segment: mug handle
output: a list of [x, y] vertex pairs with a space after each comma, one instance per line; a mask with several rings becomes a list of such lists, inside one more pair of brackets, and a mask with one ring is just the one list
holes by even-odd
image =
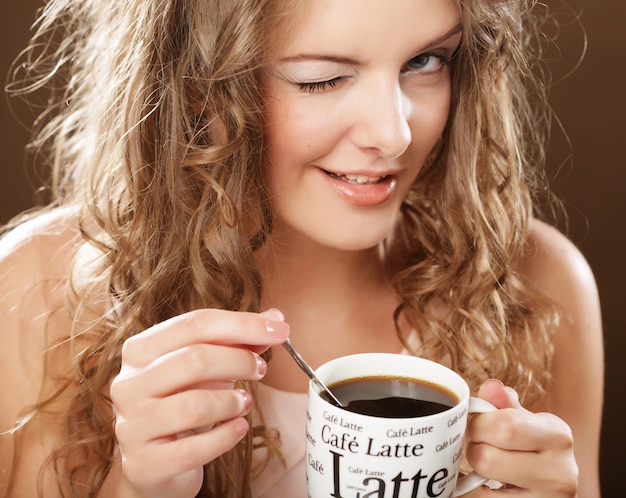
[[[454, 492], [453, 497], [459, 497], [477, 488], [489, 480], [481, 476], [475, 472], [472, 472], [467, 475], [459, 478]], [[477, 397], [470, 397], [468, 412], [469, 414], [476, 413], [486, 413], [499, 409], [489, 402]]]

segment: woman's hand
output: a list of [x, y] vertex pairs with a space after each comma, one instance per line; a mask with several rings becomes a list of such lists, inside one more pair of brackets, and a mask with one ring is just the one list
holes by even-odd
[[577, 494], [578, 470], [573, 451], [573, 438], [569, 425], [551, 413], [532, 413], [521, 406], [515, 391], [496, 380], [488, 380], [480, 387], [479, 396], [497, 406], [501, 410], [473, 416], [468, 425], [469, 444], [467, 454], [469, 464], [481, 475], [506, 484], [504, 488], [495, 491], [482, 487], [465, 496], [474, 498], [505, 496], [541, 498], [574, 498]]
[[111, 394], [116, 416], [116, 431], [124, 477], [141, 495], [153, 498], [166, 497], [194, 497], [200, 488], [203, 478], [203, 466], [235, 446], [248, 431], [248, 424], [244, 417], [253, 405], [250, 394], [234, 388], [235, 380], [259, 380], [264, 376], [267, 365], [259, 355], [271, 346], [282, 343], [289, 334], [289, 329], [280, 311], [270, 310], [260, 314], [214, 310], [198, 310], [164, 321], [127, 340], [123, 347], [121, 372], [112, 381]]

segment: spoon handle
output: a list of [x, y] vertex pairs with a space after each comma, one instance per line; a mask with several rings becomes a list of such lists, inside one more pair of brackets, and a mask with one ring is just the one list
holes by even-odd
[[298, 352], [293, 346], [290, 339], [286, 339], [282, 344], [298, 365], [312, 381], [318, 385], [323, 390], [324, 390], [331, 399], [331, 402], [337, 406], [342, 407], [342, 403], [338, 400], [332, 391], [317, 377], [312, 369], [304, 360]]

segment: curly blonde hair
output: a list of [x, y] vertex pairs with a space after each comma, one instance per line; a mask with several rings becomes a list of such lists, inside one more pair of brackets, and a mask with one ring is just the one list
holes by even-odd
[[547, 40], [540, 32], [545, 13], [532, 2], [462, 0], [463, 38], [455, 60], [453, 83], [453, 104], [446, 132], [403, 205], [403, 217], [397, 234], [390, 243], [388, 259], [396, 292], [402, 299], [401, 310], [420, 326], [416, 330], [434, 333], [435, 339], [427, 342], [421, 354], [440, 360], [444, 358], [475, 388], [486, 378], [495, 377], [517, 388], [522, 400], [542, 395], [549, 379], [549, 366], [552, 353], [551, 333], [559, 320], [548, 298], [534, 294], [515, 272], [525, 251], [530, 218], [541, 215], [541, 209], [550, 196], [542, 168], [550, 123], [547, 101], [547, 73], [539, 57]]
[[[80, 206], [82, 236], [102, 254], [96, 266], [76, 268], [70, 281], [71, 310], [76, 327], [71, 336], [90, 340], [74, 359], [81, 380], [62, 385], [72, 393], [65, 442], [49, 459], [58, 476], [60, 490], [73, 497], [96, 496], [111, 466], [115, 445], [108, 384], [119, 370], [122, 344], [127, 338], [166, 318], [198, 308], [258, 311], [262, 280], [253, 255], [271, 232], [271, 214], [263, 174], [265, 160], [262, 82], [268, 38], [290, 20], [298, 3], [286, 0], [131, 0], [111, 3], [100, 0], [51, 0], [42, 11], [30, 49], [23, 54], [9, 91], [27, 95], [47, 88], [50, 104], [39, 120], [33, 145], [51, 166], [52, 205]], [[546, 192], [541, 170], [549, 125], [545, 76], [539, 69], [544, 13], [532, 0], [459, 0], [463, 21], [462, 43], [454, 60], [452, 105], [448, 126], [402, 206], [401, 222], [386, 244], [389, 275], [402, 304], [398, 309], [424, 337], [434, 336], [419, 354], [447, 363], [464, 375], [474, 390], [486, 377], [496, 377], [517, 388], [523, 399], [540, 396], [547, 384], [555, 316], [548, 300], [531, 292], [516, 274], [538, 193]], [[276, 441], [260, 426], [228, 454], [206, 466], [205, 484], [198, 497], [249, 497], [251, 454], [255, 435], [272, 448]], [[74, 454], [89, 455], [89, 469], [69, 465]], [[87, 473], [88, 491], [73, 482], [73, 475]], [[105, 292], [106, 303], [92, 298]]]

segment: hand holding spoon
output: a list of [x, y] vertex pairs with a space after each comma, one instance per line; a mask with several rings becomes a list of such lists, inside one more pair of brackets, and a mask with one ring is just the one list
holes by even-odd
[[290, 339], [286, 339], [282, 344], [283, 346], [309, 378], [321, 388], [328, 396], [331, 402], [340, 408], [344, 406], [336, 397], [328, 387], [317, 377], [312, 369], [304, 360], [291, 343]]

